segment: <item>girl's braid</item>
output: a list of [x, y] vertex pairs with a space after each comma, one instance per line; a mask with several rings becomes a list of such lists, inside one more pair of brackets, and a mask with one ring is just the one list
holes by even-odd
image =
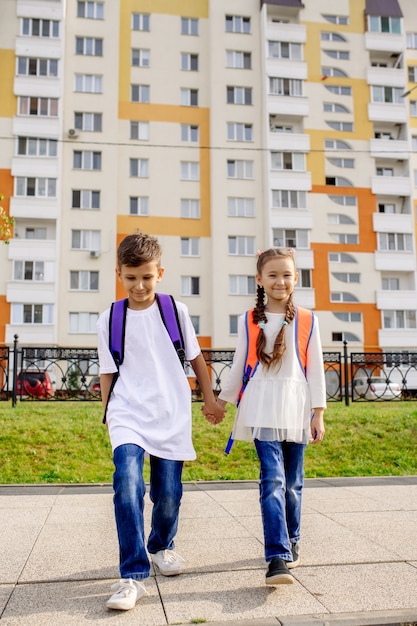
[[[260, 322], [266, 324], [268, 320], [265, 311], [266, 306], [265, 301], [265, 292], [263, 286], [257, 285], [257, 295], [256, 302], [255, 306], [253, 310], [253, 320], [256, 325]], [[261, 327], [257, 339], [257, 345], [256, 347], [258, 360], [262, 363], [266, 365], [269, 361], [270, 357], [264, 351], [266, 343], [266, 339], [265, 334]]]

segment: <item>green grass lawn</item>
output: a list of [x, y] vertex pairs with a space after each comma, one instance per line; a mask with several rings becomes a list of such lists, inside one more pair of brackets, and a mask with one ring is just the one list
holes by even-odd
[[[101, 424], [102, 408], [98, 402], [32, 402], [20, 402], [13, 410], [9, 402], [0, 403], [0, 484], [71, 483], [109, 483], [112, 479], [113, 466], [106, 428]], [[340, 403], [330, 403], [326, 413], [326, 437], [322, 444], [306, 447], [306, 477], [417, 475], [417, 402], [408, 402], [362, 402], [346, 407]], [[193, 405], [194, 425], [194, 443], [198, 457], [196, 461], [186, 462], [183, 475], [184, 481], [210, 480], [241, 480], [258, 478], [258, 461], [252, 442], [235, 442], [230, 455], [224, 455], [224, 449], [232, 426], [234, 407], [229, 407], [227, 417], [220, 426], [211, 426], [201, 415], [201, 405], [197, 403]]]

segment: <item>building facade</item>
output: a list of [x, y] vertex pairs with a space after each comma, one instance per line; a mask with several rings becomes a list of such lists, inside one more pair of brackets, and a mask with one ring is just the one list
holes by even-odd
[[94, 346], [96, 317], [116, 298], [124, 297], [115, 277], [116, 247], [124, 235], [140, 230], [157, 236], [163, 246], [166, 271], [161, 288], [187, 304], [203, 347], [234, 348], [238, 316], [254, 303], [256, 251], [272, 246], [294, 247], [299, 273], [296, 301], [318, 313], [324, 350], [339, 350], [346, 339], [352, 351], [417, 350], [416, 220], [417, 192], [417, 14], [412, 0], [194, 0], [0, 0], [0, 192], [4, 209], [15, 221], [11, 243], [0, 246], [0, 343], [11, 344], [16, 333], [23, 345]]

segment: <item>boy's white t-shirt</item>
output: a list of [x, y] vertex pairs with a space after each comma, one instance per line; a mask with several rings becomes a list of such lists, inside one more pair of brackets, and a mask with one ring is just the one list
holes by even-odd
[[[151, 455], [170, 460], [194, 460], [196, 456], [192, 442], [191, 389], [171, 340], [162, 320], [156, 300], [151, 306], [144, 310], [127, 309], [124, 350], [124, 358], [117, 381], [108, 403], [107, 422], [112, 449], [127, 443], [137, 444]], [[109, 326], [110, 308], [99, 317], [97, 324], [100, 374], [115, 373], [117, 369], [109, 349]], [[182, 303], [176, 302], [181, 327], [183, 334], [187, 360], [193, 360], [200, 354], [200, 348], [186, 306]]]

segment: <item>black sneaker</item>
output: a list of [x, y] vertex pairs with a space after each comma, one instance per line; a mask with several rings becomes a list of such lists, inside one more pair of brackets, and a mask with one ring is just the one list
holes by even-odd
[[273, 558], [271, 562], [269, 563], [268, 568], [266, 575], [266, 584], [274, 585], [277, 584], [291, 584], [295, 581], [289, 570], [286, 561], [280, 558]]
[[299, 550], [299, 546], [298, 542], [296, 543], [292, 543], [291, 546], [292, 557], [292, 561], [288, 562], [287, 565], [288, 569], [291, 569], [297, 567], [300, 563]]

